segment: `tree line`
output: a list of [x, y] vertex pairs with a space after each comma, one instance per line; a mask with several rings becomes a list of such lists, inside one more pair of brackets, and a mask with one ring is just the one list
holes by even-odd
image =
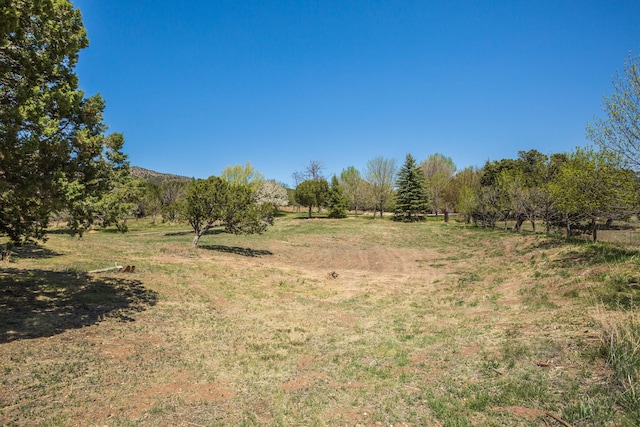
[[81, 234], [91, 227], [112, 225], [125, 232], [127, 217], [140, 216], [162, 217], [164, 221], [187, 220], [195, 232], [194, 245], [211, 226], [220, 225], [233, 234], [262, 232], [273, 220], [274, 210], [289, 203], [305, 208], [310, 218], [315, 210], [326, 209], [328, 217], [344, 218], [350, 210], [355, 216], [367, 211], [378, 217], [389, 211], [397, 221], [422, 221], [427, 214], [443, 215], [446, 222], [452, 212], [482, 227], [512, 226], [517, 231], [528, 221], [535, 231], [541, 222], [546, 232], [556, 229], [566, 230], [567, 235], [588, 231], [596, 241], [600, 225], [637, 214], [639, 204], [640, 138], [640, 57], [629, 55], [623, 73], [614, 75], [612, 95], [603, 99], [604, 118], [597, 118], [587, 126], [587, 137], [598, 147], [580, 147], [569, 153], [544, 154], [534, 150], [519, 152], [517, 158], [486, 162], [482, 168], [471, 167], [458, 171], [452, 159], [437, 152], [418, 163], [410, 153], [399, 168], [394, 159], [373, 157], [362, 172], [351, 166], [327, 180], [321, 162], [312, 160], [301, 172], [294, 172], [295, 189], [266, 179], [249, 165], [228, 166], [219, 177], [154, 184], [131, 177], [122, 134], [108, 133], [103, 120], [104, 100], [98, 95], [87, 97], [79, 88], [74, 70], [80, 50], [89, 45], [81, 14], [68, 0], [44, 0], [37, 2], [13, 2], [2, 10], [0, 52], [0, 232], [16, 243], [45, 238], [52, 217], [67, 223], [71, 232]]

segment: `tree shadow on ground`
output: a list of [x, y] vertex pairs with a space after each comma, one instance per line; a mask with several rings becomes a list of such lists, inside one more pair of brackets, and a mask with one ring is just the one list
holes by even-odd
[[565, 246], [571, 242], [564, 238], [559, 238], [551, 237], [534, 243], [529, 246], [530, 249], [552, 249], [559, 248]]
[[249, 248], [245, 248], [232, 246], [220, 245], [200, 245], [199, 248], [210, 250], [227, 253], [249, 257], [258, 257], [266, 255], [273, 255], [273, 253], [267, 250], [257, 250]]
[[331, 219], [326, 216], [327, 215], [321, 214], [315, 214], [311, 217], [306, 216], [300, 216], [293, 219], [300, 220], [312, 220], [327, 219]]
[[95, 324], [107, 318], [114, 318], [127, 322], [136, 320], [131, 316], [156, 304], [158, 298], [156, 292], [146, 289], [140, 281], [116, 277], [97, 277], [84, 273], [45, 271], [47, 270], [23, 270], [11, 268], [0, 270], [0, 344], [16, 340], [53, 336], [62, 332]]
[[[163, 235], [167, 236], [177, 236], [194, 235], [194, 231], [192, 230], [187, 230], [189, 231], [184, 231], [168, 232]], [[216, 229], [211, 229], [207, 231], [204, 235], [216, 235], [225, 233], [225, 230], [222, 228], [214, 228]]]
[[62, 255], [56, 252], [38, 245], [25, 245], [21, 246], [15, 246], [10, 249], [11, 258], [28, 259], [44, 259], [54, 257]]
[[586, 243], [582, 242], [582, 248], [568, 252], [562, 259], [556, 260], [562, 267], [574, 267], [578, 265], [595, 265], [626, 262], [640, 262], [640, 251], [627, 249], [606, 243]]

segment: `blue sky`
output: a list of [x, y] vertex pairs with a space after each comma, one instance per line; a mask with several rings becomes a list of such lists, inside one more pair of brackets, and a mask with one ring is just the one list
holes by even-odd
[[401, 165], [407, 152], [420, 161], [437, 152], [450, 156], [459, 168], [483, 165], [485, 161], [516, 157], [519, 150], [536, 149], [548, 155], [586, 145], [585, 125], [601, 112], [602, 95], [611, 93], [611, 76], [623, 67], [629, 52], [640, 54], [640, 1], [427, 1], [321, 1], [283, 0], [276, 1], [76, 0], [89, 35], [90, 46], [82, 52], [76, 70], [87, 96], [100, 92], [107, 102], [105, 120], [112, 132], [124, 132], [130, 164], [158, 171], [203, 178], [221, 173], [225, 166], [249, 162], [268, 178], [292, 184], [291, 174], [315, 160], [323, 163], [327, 177], [351, 165], [364, 172], [367, 161], [377, 156], [393, 158]]

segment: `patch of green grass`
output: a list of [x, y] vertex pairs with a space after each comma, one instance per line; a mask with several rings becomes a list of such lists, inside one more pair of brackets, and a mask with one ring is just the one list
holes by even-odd
[[537, 284], [531, 287], [523, 288], [519, 292], [522, 297], [522, 300], [525, 305], [527, 305], [533, 309], [554, 309], [559, 308], [557, 304], [549, 300], [549, 295], [542, 284]]

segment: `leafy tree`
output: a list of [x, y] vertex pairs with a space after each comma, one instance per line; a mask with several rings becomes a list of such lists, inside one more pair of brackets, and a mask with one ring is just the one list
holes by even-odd
[[[120, 152], [124, 139], [121, 134], [114, 133], [103, 139], [107, 150], [102, 154], [96, 153], [92, 160], [84, 159], [80, 160], [72, 155], [72, 162], [78, 162], [74, 168], [76, 172], [74, 179], [69, 180], [67, 176], [60, 176], [57, 183], [61, 196], [60, 204], [55, 210], [67, 218], [69, 227], [73, 232], [81, 235], [94, 225], [105, 226], [115, 225], [121, 233], [127, 231], [126, 218], [135, 214], [138, 200], [143, 194], [142, 182], [131, 177], [125, 155]], [[84, 179], [78, 179], [80, 175]]]
[[446, 187], [452, 179], [456, 169], [456, 166], [451, 158], [439, 153], [435, 153], [422, 162], [420, 166], [424, 173], [425, 177], [425, 184], [432, 210], [437, 216], [439, 211], [447, 208], [443, 195]]
[[613, 152], [621, 158], [624, 165], [636, 171], [640, 171], [640, 55], [634, 57], [630, 53], [626, 61], [623, 75], [616, 73], [613, 79], [613, 85], [614, 91], [610, 97], [604, 97], [602, 109], [606, 116], [605, 120], [596, 117], [594, 125], [587, 124], [587, 137], [602, 148]]
[[358, 209], [363, 210], [364, 207], [367, 189], [367, 183], [361, 176], [360, 172], [353, 166], [350, 166], [343, 170], [340, 175], [340, 179], [344, 193], [349, 203], [349, 207], [355, 211], [355, 215], [358, 216]]
[[379, 212], [381, 218], [391, 199], [393, 194], [393, 186], [396, 173], [396, 164], [394, 159], [388, 159], [381, 157], [376, 157], [368, 161], [367, 165], [366, 178], [370, 185], [370, 192], [373, 203], [374, 213]]
[[91, 216], [99, 210], [95, 205], [102, 195], [112, 193], [124, 182], [128, 169], [126, 157], [121, 151], [124, 140], [118, 133], [105, 138], [106, 127], [101, 119], [105, 101], [98, 95], [88, 98], [78, 88], [78, 79], [74, 71], [79, 53], [88, 43], [80, 12], [67, 0], [41, 0], [4, 2], [0, 24], [0, 161], [0, 232], [5, 233], [15, 242], [43, 238], [52, 212], [65, 210], [70, 214], [72, 227], [78, 231], [95, 220]]
[[245, 166], [237, 165], [232, 166], [228, 165], [222, 172], [220, 177], [233, 185], [248, 185], [253, 191], [257, 190], [264, 179], [263, 175], [261, 173], [251, 166], [250, 162], [247, 162]]
[[456, 200], [455, 209], [459, 212], [463, 214], [465, 218], [465, 223], [470, 223], [473, 212], [476, 210], [477, 202], [477, 191], [472, 187], [465, 185], [459, 189]]
[[407, 222], [423, 220], [428, 208], [428, 196], [424, 186], [425, 178], [424, 173], [421, 168], [417, 165], [415, 159], [409, 154], [407, 154], [405, 162], [398, 173], [397, 181], [396, 204], [394, 215], [394, 220]]
[[571, 219], [588, 221], [593, 240], [597, 241], [598, 222], [612, 218], [621, 218], [626, 217], [637, 210], [638, 202], [637, 198], [638, 184], [638, 179], [630, 170], [621, 168], [621, 160], [609, 152], [603, 151], [595, 151], [591, 148], [577, 148], [575, 152], [569, 154], [566, 161], [561, 166], [550, 187], [555, 196], [555, 202], [559, 211], [564, 215], [567, 228], [567, 235], [571, 234]]
[[201, 179], [193, 180], [188, 184], [182, 210], [182, 214], [192, 227], [195, 233], [192, 245], [196, 248], [200, 238], [214, 225], [224, 226], [226, 231], [236, 234], [251, 234], [264, 232], [269, 224], [273, 224], [272, 210], [271, 206], [264, 204], [258, 205], [253, 202], [253, 192], [248, 185], [232, 185], [227, 180], [216, 177], [211, 177], [205, 180]]
[[472, 167], [467, 167], [455, 175], [447, 187], [444, 195], [446, 204], [453, 206], [455, 210], [465, 216], [465, 222], [468, 223], [471, 221], [471, 217], [476, 205], [476, 194], [480, 187], [480, 171]]
[[342, 186], [339, 182], [338, 178], [334, 175], [333, 175], [329, 191], [327, 205], [328, 203], [329, 212], [328, 217], [333, 218], [346, 218], [348, 209], [348, 202], [346, 197], [344, 194]]
[[517, 160], [511, 159], [504, 159], [497, 161], [487, 161], [483, 167], [480, 177], [480, 184], [483, 186], [492, 186], [496, 184], [502, 172], [506, 170], [517, 170], [520, 166]]
[[254, 201], [259, 204], [269, 204], [275, 209], [289, 204], [289, 197], [286, 189], [274, 181], [268, 180], [270, 181], [263, 181], [254, 195]]
[[306, 180], [302, 182], [296, 187], [295, 196], [296, 202], [303, 206], [308, 207], [308, 218], [312, 218], [312, 208], [315, 206], [319, 207], [324, 204], [329, 191], [329, 187], [327, 181], [323, 179], [319, 180]]

